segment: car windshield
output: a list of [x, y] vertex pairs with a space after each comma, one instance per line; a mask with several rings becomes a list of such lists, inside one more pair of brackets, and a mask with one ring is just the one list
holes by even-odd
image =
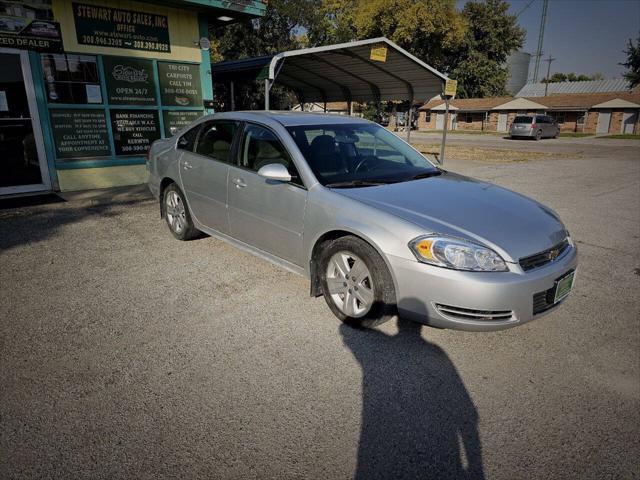
[[319, 182], [325, 186], [338, 188], [361, 187], [407, 181], [437, 175], [441, 172], [423, 156], [386, 129], [374, 124], [348, 124], [308, 125], [287, 127], [287, 128]]
[[532, 117], [526, 116], [516, 116], [513, 123], [518, 124], [531, 124], [533, 119]]

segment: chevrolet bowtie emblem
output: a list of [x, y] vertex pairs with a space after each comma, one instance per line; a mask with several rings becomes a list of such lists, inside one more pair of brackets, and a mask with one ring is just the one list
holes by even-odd
[[556, 259], [559, 255], [559, 249], [553, 249], [549, 251], [548, 256], [549, 260], [552, 261]]

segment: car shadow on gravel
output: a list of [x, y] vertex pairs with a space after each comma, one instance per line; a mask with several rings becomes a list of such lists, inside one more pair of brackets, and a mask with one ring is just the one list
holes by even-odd
[[344, 342], [361, 365], [363, 374], [362, 389], [363, 393], [362, 422], [355, 479], [480, 479], [484, 478], [477, 411], [456, 369], [444, 351], [421, 336], [422, 325], [399, 319], [397, 335], [390, 335], [375, 329], [364, 330], [342, 325], [340, 331]]

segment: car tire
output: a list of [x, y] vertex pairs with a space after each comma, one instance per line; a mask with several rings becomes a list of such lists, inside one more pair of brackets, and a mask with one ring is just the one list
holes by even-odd
[[163, 191], [163, 214], [169, 228], [174, 237], [183, 241], [189, 240], [197, 237], [200, 233], [195, 227], [192, 220], [184, 195], [176, 184], [172, 183]]
[[320, 280], [325, 300], [330, 309], [338, 319], [354, 327], [369, 328], [379, 325], [393, 318], [397, 313], [394, 283], [386, 264], [380, 255], [370, 244], [355, 236], [344, 236], [330, 242], [321, 253], [319, 264], [320, 270]]
[[535, 137], [534, 137], [536, 141], [537, 141], [541, 140], [542, 136], [542, 131], [540, 130], [538, 130], [535, 135]]

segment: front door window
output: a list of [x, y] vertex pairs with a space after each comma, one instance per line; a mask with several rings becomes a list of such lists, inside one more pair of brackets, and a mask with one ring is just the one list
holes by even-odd
[[39, 133], [34, 131], [33, 106], [31, 106], [27, 95], [26, 82], [30, 82], [30, 78], [25, 78], [20, 54], [12, 53], [0, 53], [0, 111], [0, 191], [8, 193], [24, 190], [19, 188], [31, 185], [38, 186], [43, 189], [43, 177], [38, 149]]

